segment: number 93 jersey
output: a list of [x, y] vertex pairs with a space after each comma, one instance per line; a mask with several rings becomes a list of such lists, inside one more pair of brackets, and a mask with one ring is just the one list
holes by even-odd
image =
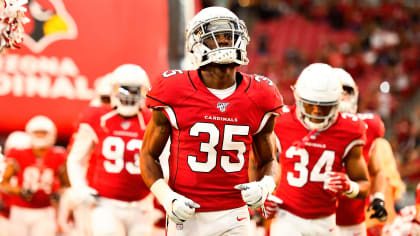
[[201, 80], [196, 70], [190, 71], [173, 70], [165, 72], [153, 84], [147, 96], [146, 103], [149, 107], [156, 109], [161, 108], [168, 118], [172, 126], [171, 142], [169, 162], [169, 184], [172, 189], [198, 203], [201, 207], [195, 210], [200, 212], [216, 211], [236, 208], [245, 205], [243, 201], [239, 190], [234, 189], [235, 185], [249, 182], [248, 175], [248, 160], [252, 136], [262, 129], [271, 115], [279, 115], [282, 105], [282, 99], [275, 85], [265, 77], [236, 73], [237, 87], [234, 93], [224, 99], [220, 99], [210, 92]]
[[339, 113], [336, 121], [323, 131], [310, 134], [312, 132], [306, 129], [296, 115], [296, 106], [283, 108], [284, 114], [276, 120], [275, 133], [280, 144], [281, 152], [280, 156], [281, 174], [280, 182], [276, 191], [276, 195], [285, 202], [280, 206], [290, 212], [300, 217], [310, 219], [328, 216], [335, 212], [336, 202], [336, 193], [326, 189], [324, 186], [327, 171], [342, 171], [343, 159], [351, 149], [356, 145], [364, 145], [366, 138], [365, 124], [355, 115]]
[[135, 201], [140, 200], [149, 194], [149, 190], [143, 182], [140, 171], [140, 161], [139, 156], [146, 125], [152, 115], [149, 109], [143, 109], [140, 115], [129, 118], [122, 118], [116, 111], [109, 107], [92, 107], [85, 111], [81, 119], [80, 125], [89, 125], [94, 133], [95, 147], [89, 160], [87, 172], [86, 176], [89, 186], [97, 190], [99, 195], [103, 197], [124, 201]]

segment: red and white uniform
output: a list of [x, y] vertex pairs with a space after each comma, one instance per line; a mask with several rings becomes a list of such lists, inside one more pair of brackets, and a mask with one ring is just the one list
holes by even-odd
[[[351, 199], [344, 195], [339, 195], [338, 200], [338, 206], [336, 210], [336, 219], [337, 225], [342, 226], [347, 226], [359, 224], [365, 222], [365, 207], [366, 199]], [[366, 143], [363, 149], [363, 156], [367, 166], [368, 165], [370, 157], [373, 142], [377, 138], [383, 137], [385, 133], [384, 123], [378, 115], [370, 113], [358, 113], [357, 115], [366, 125]]]
[[67, 156], [67, 153], [65, 149], [61, 147], [51, 147], [43, 158], [36, 157], [31, 149], [25, 149], [21, 150], [13, 149], [8, 153], [8, 157], [16, 161], [18, 165], [17, 180], [18, 184], [21, 188], [29, 190], [34, 193], [32, 198], [29, 202], [20, 196], [12, 195], [10, 198], [10, 203], [12, 206], [16, 206], [28, 208], [42, 208], [51, 206], [50, 196], [59, 189], [58, 168], [64, 164]]
[[10, 216], [10, 235], [17, 235], [50, 236], [55, 235], [56, 229], [56, 223], [55, 210], [51, 205], [50, 198], [52, 194], [56, 192], [61, 187], [58, 178], [58, 171], [60, 166], [64, 165], [67, 156], [66, 149], [59, 147], [53, 147], [48, 150], [44, 157], [36, 157], [31, 149], [11, 149], [8, 154], [8, 158], [13, 159], [17, 164], [17, 183], [20, 187], [33, 193], [31, 200], [27, 201], [23, 197], [16, 195], [11, 195], [9, 200], [11, 205]]
[[188, 71], [174, 70], [165, 72], [156, 80], [147, 96], [146, 103], [149, 108], [163, 108], [165, 113], [172, 125], [171, 144], [169, 162], [169, 186], [176, 192], [198, 203], [201, 207], [196, 209], [196, 212], [210, 212], [238, 208], [244, 206], [240, 191], [234, 189], [235, 185], [249, 182], [248, 177], [248, 161], [252, 136], [260, 131], [272, 114], [279, 114], [282, 106], [282, 99], [276, 87], [271, 81], [264, 77], [237, 73], [237, 87], [234, 93], [224, 99], [220, 99], [210, 92], [201, 80], [197, 70]]
[[276, 193], [277, 196], [285, 202], [281, 206], [281, 208], [299, 217], [307, 219], [314, 219], [329, 216], [335, 214], [336, 202], [336, 193], [328, 190], [324, 187], [324, 181], [326, 177], [325, 171], [342, 171], [343, 159], [352, 147], [365, 143], [365, 125], [357, 116], [349, 114], [339, 113], [335, 122], [324, 131], [314, 133], [309, 137], [309, 141], [302, 143], [301, 140], [311, 132], [305, 128], [296, 115], [296, 109], [293, 105], [292, 107], [284, 109], [284, 114], [276, 120], [275, 132], [281, 147], [280, 163], [282, 168], [280, 181]]
[[96, 134], [95, 140], [96, 144], [92, 154], [89, 160], [88, 168], [86, 176], [89, 186], [95, 189], [101, 197], [109, 198], [124, 201], [137, 201], [142, 199], [147, 196], [150, 192], [144, 183], [140, 174], [139, 161], [139, 154], [145, 129], [144, 128], [151, 116], [151, 112], [143, 108], [141, 117], [124, 118], [118, 115], [115, 110], [109, 107], [97, 107], [89, 110], [80, 123], [88, 124]]

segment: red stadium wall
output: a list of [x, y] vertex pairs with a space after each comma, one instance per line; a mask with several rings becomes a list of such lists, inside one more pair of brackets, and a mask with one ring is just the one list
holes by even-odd
[[68, 136], [72, 130], [73, 123], [82, 109], [87, 105], [93, 94], [94, 81], [98, 78], [115, 69], [118, 65], [126, 63], [133, 63], [141, 65], [152, 78], [168, 67], [168, 17], [167, 0], [143, 1], [134, 0], [82, 1], [58, 0], [30, 0], [27, 15], [32, 21], [25, 26], [26, 37], [21, 49], [9, 51], [6, 55], [0, 55], [0, 108], [2, 112], [0, 116], [0, 133], [6, 133], [16, 130], [23, 130], [25, 122], [33, 116], [39, 114], [47, 115], [56, 122], [59, 136]]

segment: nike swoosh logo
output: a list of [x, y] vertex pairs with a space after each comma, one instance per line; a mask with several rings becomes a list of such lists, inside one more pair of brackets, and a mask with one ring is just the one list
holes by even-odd
[[241, 218], [237, 217], [237, 221], [241, 221], [247, 218], [248, 217], [245, 217]]

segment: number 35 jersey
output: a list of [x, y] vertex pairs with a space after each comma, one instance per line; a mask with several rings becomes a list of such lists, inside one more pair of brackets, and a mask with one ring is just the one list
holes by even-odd
[[119, 116], [117, 112], [109, 107], [91, 107], [81, 119], [81, 125], [86, 124], [92, 128], [95, 138], [95, 147], [89, 160], [87, 172], [86, 176], [89, 186], [97, 190], [99, 195], [103, 197], [124, 201], [135, 201], [140, 200], [149, 194], [149, 190], [144, 183], [141, 176], [139, 164], [140, 162], [139, 155], [146, 125], [151, 116], [151, 112], [147, 109], [142, 110], [141, 115], [130, 118], [124, 118]]
[[172, 189], [198, 203], [201, 207], [195, 211], [201, 212], [216, 211], [236, 208], [245, 205], [243, 201], [239, 190], [234, 189], [235, 185], [249, 182], [248, 175], [248, 160], [252, 136], [262, 129], [271, 115], [279, 115], [282, 107], [282, 99], [275, 85], [265, 77], [237, 73], [237, 87], [234, 93], [225, 99], [220, 99], [210, 92], [201, 80], [197, 71], [187, 71], [176, 70], [166, 72], [153, 83], [146, 100], [147, 105], [152, 108], [162, 108], [172, 125], [171, 144], [169, 162], [169, 184]]
[[[324, 181], [326, 177], [325, 171], [342, 171], [343, 159], [354, 145], [363, 145], [365, 142], [365, 125], [357, 116], [350, 114], [345, 114], [339, 113], [336, 121], [324, 131], [313, 133], [311, 136], [311, 131], [306, 129], [296, 115], [296, 106], [283, 109], [284, 114], [276, 120], [275, 133], [280, 143], [281, 152], [280, 156], [281, 174], [280, 182], [275, 194], [285, 202], [280, 206], [290, 212], [300, 217], [311, 219], [328, 216], [335, 212], [337, 194], [324, 188]], [[302, 139], [307, 139], [303, 143]]]
[[47, 152], [43, 158], [36, 157], [31, 149], [11, 149], [7, 156], [7, 158], [14, 160], [17, 164], [17, 184], [23, 189], [34, 194], [29, 201], [20, 196], [14, 195], [10, 195], [10, 204], [22, 207], [33, 208], [41, 208], [51, 206], [50, 196], [57, 191], [60, 186], [58, 178], [58, 171], [59, 167], [65, 164], [67, 153], [65, 149], [61, 147], [52, 147]]

